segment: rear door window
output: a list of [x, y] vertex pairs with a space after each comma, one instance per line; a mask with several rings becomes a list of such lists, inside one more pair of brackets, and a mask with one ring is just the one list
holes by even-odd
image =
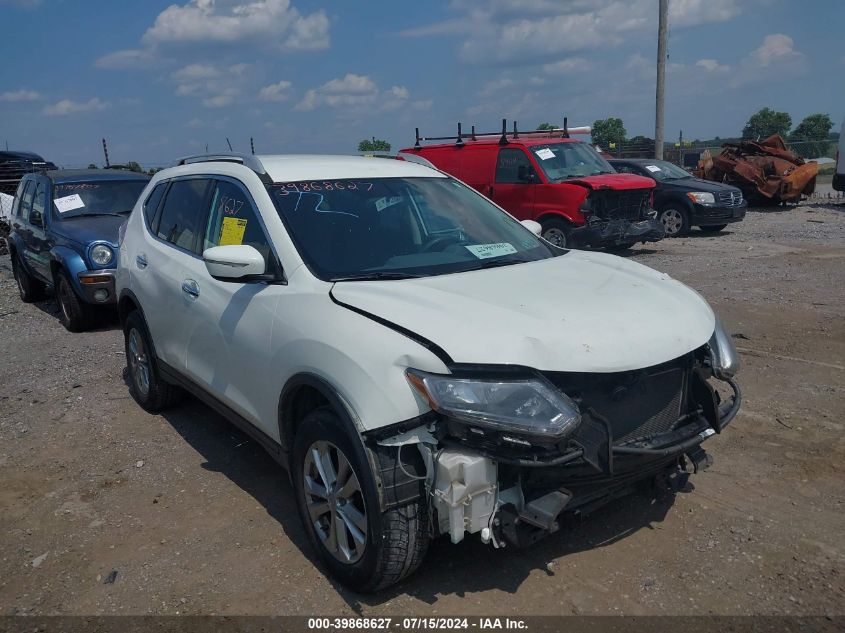
[[167, 193], [159, 219], [156, 233], [159, 238], [187, 251], [199, 254], [199, 239], [203, 231], [205, 216], [205, 204], [207, 192], [211, 181], [204, 178], [193, 178], [173, 181]]

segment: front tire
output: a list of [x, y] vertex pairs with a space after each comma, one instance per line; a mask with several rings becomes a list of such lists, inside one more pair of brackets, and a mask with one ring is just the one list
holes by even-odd
[[663, 226], [667, 237], [681, 237], [687, 235], [690, 229], [689, 213], [685, 208], [679, 206], [671, 206], [663, 208], [658, 214], [658, 218]]
[[28, 273], [19, 255], [15, 253], [12, 258], [12, 263], [13, 275], [17, 284], [21, 300], [25, 303], [31, 303], [43, 300], [45, 295], [45, 284]]
[[570, 224], [563, 220], [555, 218], [551, 218], [542, 221], [542, 231], [541, 235], [544, 239], [552, 244], [561, 248], [567, 248], [570, 241], [570, 235], [572, 228]]
[[358, 438], [353, 438], [330, 407], [321, 407], [308, 414], [302, 422], [293, 443], [291, 470], [300, 516], [321, 562], [333, 577], [352, 590], [363, 592], [374, 592], [394, 584], [411, 574], [420, 566], [428, 547], [428, 505], [425, 496], [408, 504], [381, 512], [373, 474], [363, 446]]
[[133, 311], [127, 318], [124, 325], [125, 347], [130, 393], [135, 401], [143, 408], [152, 413], [157, 413], [178, 403], [184, 393], [179, 387], [163, 380], [159, 373], [146, 324], [138, 311]]
[[94, 321], [96, 316], [93, 307], [80, 300], [75, 291], [67, 274], [64, 270], [58, 270], [55, 275], [55, 285], [56, 299], [59, 306], [60, 319], [64, 327], [71, 332], [81, 332], [90, 327]]

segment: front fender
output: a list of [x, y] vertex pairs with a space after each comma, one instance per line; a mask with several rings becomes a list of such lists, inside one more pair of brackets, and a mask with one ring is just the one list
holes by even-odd
[[79, 296], [84, 296], [83, 290], [78, 278], [78, 274], [87, 270], [87, 265], [78, 252], [66, 246], [55, 246], [50, 250], [51, 268], [54, 272], [57, 267], [61, 267], [67, 272], [74, 289]]

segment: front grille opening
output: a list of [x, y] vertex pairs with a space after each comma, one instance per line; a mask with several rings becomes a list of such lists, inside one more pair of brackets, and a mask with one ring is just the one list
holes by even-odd
[[591, 192], [589, 199], [594, 216], [604, 220], [613, 220], [620, 219], [632, 221], [638, 221], [644, 218], [649, 206], [650, 190], [640, 190], [618, 191], [599, 190]]
[[689, 413], [688, 389], [689, 379], [693, 366], [693, 358], [691, 354], [663, 364], [640, 370], [607, 374], [569, 373], [550, 372], [545, 374], [552, 382], [570, 396], [579, 399], [583, 412], [591, 408], [610, 421], [614, 445], [650, 438], [671, 431], [681, 416]]

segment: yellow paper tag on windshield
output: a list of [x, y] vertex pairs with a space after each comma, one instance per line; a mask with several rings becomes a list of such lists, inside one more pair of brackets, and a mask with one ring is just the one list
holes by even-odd
[[219, 246], [230, 245], [241, 245], [247, 224], [247, 219], [242, 219], [230, 217], [224, 217], [222, 223], [221, 232], [219, 242]]

